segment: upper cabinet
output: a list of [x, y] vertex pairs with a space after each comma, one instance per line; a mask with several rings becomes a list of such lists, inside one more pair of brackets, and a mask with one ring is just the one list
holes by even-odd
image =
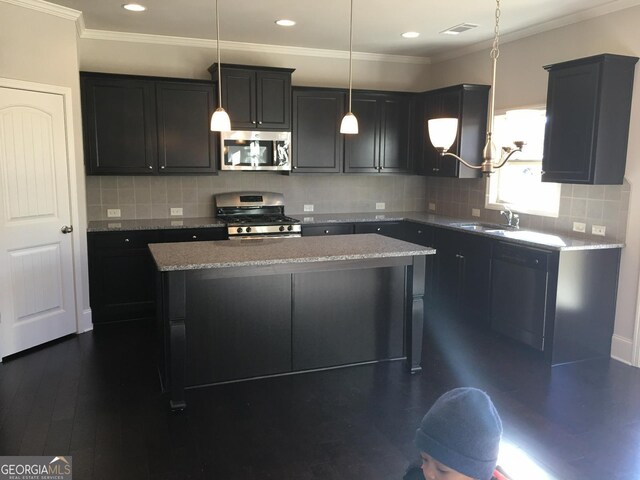
[[292, 166], [294, 172], [340, 173], [342, 167], [344, 144], [344, 136], [339, 131], [341, 120], [345, 113], [345, 107], [346, 93], [341, 90], [293, 87]]
[[460, 156], [470, 163], [478, 165], [482, 163], [482, 152], [486, 139], [486, 128], [489, 85], [480, 85], [463, 84], [425, 92], [417, 100], [418, 108], [416, 123], [421, 126], [417, 134], [416, 148], [422, 151], [422, 161], [416, 165], [416, 173], [430, 176], [468, 178], [474, 178], [482, 176], [478, 169], [471, 169], [450, 157], [442, 157], [433, 146], [429, 138], [427, 127], [427, 123], [430, 119], [450, 117], [459, 119], [458, 130], [455, 141], [449, 151]]
[[[221, 78], [222, 86], [222, 106], [230, 115], [232, 130], [291, 130], [291, 76], [294, 69], [263, 67], [256, 67], [222, 64]], [[213, 78], [217, 78], [217, 63], [208, 68]]]
[[622, 184], [625, 168], [635, 64], [639, 58], [618, 55], [605, 54], [543, 67], [549, 72], [547, 104], [547, 120], [545, 133], [542, 180], [548, 182], [587, 184]]
[[214, 86], [209, 82], [186, 80], [174, 80], [81, 72], [83, 128], [87, 174], [92, 175], [171, 174], [216, 173], [217, 137], [209, 129], [210, 118], [214, 108]]
[[410, 135], [412, 108], [411, 95], [402, 93], [375, 93], [353, 92], [352, 111], [358, 120], [359, 130], [358, 135], [345, 135], [345, 159], [344, 171], [350, 173], [409, 173], [411, 168], [410, 155]]

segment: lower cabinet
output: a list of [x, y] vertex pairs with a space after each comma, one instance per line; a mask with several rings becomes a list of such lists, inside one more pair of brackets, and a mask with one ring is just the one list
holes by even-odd
[[155, 266], [148, 249], [148, 244], [153, 243], [193, 241], [220, 240], [227, 238], [225, 228], [195, 228], [193, 229], [181, 229], [99, 232], [88, 232], [88, 241], [90, 301], [93, 323], [97, 325], [123, 321], [146, 319], [154, 318], [156, 303]]
[[446, 229], [436, 229], [434, 243], [436, 250], [433, 273], [433, 299], [442, 312], [460, 320], [479, 325], [488, 325], [491, 246], [491, 241], [486, 238], [462, 232], [458, 232]]
[[316, 236], [335, 235], [354, 234], [354, 225], [349, 223], [348, 224], [340, 223], [330, 223], [332, 224], [314, 225], [302, 225], [302, 236]]

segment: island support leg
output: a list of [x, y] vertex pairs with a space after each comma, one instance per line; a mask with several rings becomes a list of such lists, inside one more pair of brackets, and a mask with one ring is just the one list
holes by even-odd
[[168, 295], [169, 300], [167, 306], [169, 338], [169, 353], [168, 357], [170, 377], [170, 408], [174, 411], [186, 409], [185, 393], [186, 361], [186, 336], [185, 317], [186, 291], [185, 272], [169, 272], [166, 277], [165, 291]]
[[426, 260], [426, 256], [413, 256], [413, 265], [406, 268], [406, 306], [407, 312], [406, 317], [407, 321], [406, 328], [406, 344], [407, 367], [412, 375], [421, 371], [422, 351], [424, 319], [424, 301]]

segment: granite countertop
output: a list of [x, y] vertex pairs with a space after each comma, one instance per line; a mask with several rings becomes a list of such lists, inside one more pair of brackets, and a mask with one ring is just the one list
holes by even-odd
[[413, 256], [436, 254], [434, 249], [374, 234], [363, 234], [326, 237], [305, 237], [270, 239], [229, 240], [210, 242], [166, 243], [148, 245], [159, 271], [175, 271], [254, 266], [264, 266], [280, 264], [305, 263]]
[[173, 229], [226, 227], [226, 224], [215, 217], [202, 217], [200, 218], [159, 219], [122, 220], [118, 219], [99, 221], [89, 221], [87, 231], [90, 232], [125, 231], [148, 230]]
[[599, 241], [580, 239], [568, 236], [525, 229], [511, 229], [495, 224], [485, 224], [488, 227], [477, 230], [463, 227], [463, 225], [478, 224], [484, 224], [479, 219], [465, 219], [450, 217], [422, 212], [395, 212], [375, 213], [367, 212], [365, 213], [290, 215], [299, 220], [305, 225], [335, 223], [349, 223], [387, 221], [401, 221], [406, 220], [469, 233], [528, 246], [539, 247], [560, 251], [623, 248], [625, 243], [604, 240]]

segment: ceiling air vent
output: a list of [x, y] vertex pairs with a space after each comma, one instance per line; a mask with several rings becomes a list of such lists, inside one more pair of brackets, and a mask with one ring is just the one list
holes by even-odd
[[464, 32], [477, 27], [479, 26], [477, 24], [467, 23], [463, 23], [458, 25], [457, 25], [440, 32], [440, 33], [444, 34], [453, 35], [457, 35]]

